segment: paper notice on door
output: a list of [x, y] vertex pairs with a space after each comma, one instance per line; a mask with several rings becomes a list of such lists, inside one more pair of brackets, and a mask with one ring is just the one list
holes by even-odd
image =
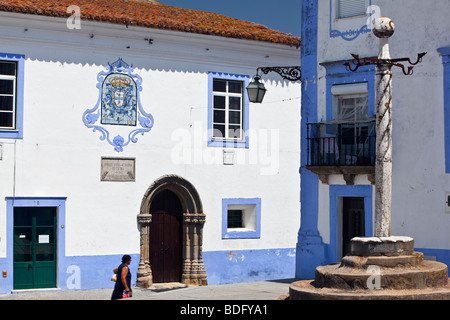
[[38, 238], [38, 243], [41, 244], [49, 243], [49, 235], [39, 235]]

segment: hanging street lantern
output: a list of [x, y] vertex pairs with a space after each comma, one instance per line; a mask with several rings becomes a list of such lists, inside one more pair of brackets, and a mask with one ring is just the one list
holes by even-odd
[[261, 77], [259, 75], [255, 75], [252, 82], [250, 82], [247, 88], [246, 87], [247, 91], [250, 102], [255, 103], [262, 103], [265, 94], [267, 90], [262, 82], [260, 82]]
[[262, 71], [265, 75], [273, 71], [277, 73], [284, 79], [292, 81], [297, 81], [301, 80], [301, 69], [298, 65], [293, 67], [257, 67], [257, 73], [247, 87], [247, 91], [250, 102], [255, 103], [262, 103], [265, 94], [267, 90], [262, 82], [260, 82], [261, 78], [258, 71]]

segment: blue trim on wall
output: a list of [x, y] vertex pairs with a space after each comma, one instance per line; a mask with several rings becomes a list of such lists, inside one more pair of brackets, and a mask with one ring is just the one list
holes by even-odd
[[282, 249], [239, 250], [217, 251], [203, 252], [203, 257], [209, 285], [235, 283], [261, 281], [285, 279], [291, 279], [295, 277], [295, 248], [287, 248]]
[[[295, 277], [295, 248], [272, 248], [274, 249], [207, 251], [202, 253], [209, 285], [285, 279], [291, 279]], [[113, 274], [112, 270], [121, 263], [122, 254], [111, 255], [68, 256], [61, 260], [58, 270], [58, 288], [62, 290], [78, 290], [109, 289], [113, 290], [114, 284], [110, 279]], [[11, 293], [13, 287], [11, 273], [13, 269], [8, 269], [8, 278], [0, 278], [0, 294], [6, 294]], [[135, 287], [140, 254], [130, 254], [132, 260], [130, 267], [132, 277], [131, 286]], [[2, 271], [10, 259], [0, 258], [0, 267]]]
[[18, 65], [18, 69], [16, 87], [16, 126], [15, 130], [0, 130], [0, 138], [23, 139], [23, 130], [24, 96], [24, 75], [25, 55], [19, 54], [0, 53], [0, 60], [16, 61]]
[[[296, 250], [291, 248], [248, 250], [234, 250], [212, 251], [202, 252], [209, 285], [287, 279], [294, 279], [296, 266], [295, 262]], [[59, 268], [64, 271], [59, 277], [59, 283], [58, 287], [62, 290], [76, 290], [109, 289], [113, 290], [114, 282], [110, 282], [111, 271], [121, 263], [122, 254], [117, 255], [87, 256], [71, 256], [63, 258], [63, 265]], [[425, 249], [417, 248], [416, 251], [432, 256], [436, 256], [438, 261], [450, 265], [450, 250], [440, 249]], [[132, 258], [130, 266], [132, 277], [131, 286], [136, 287], [136, 277], [140, 254], [130, 254]], [[9, 294], [12, 290], [12, 279], [8, 270], [8, 278], [0, 278], [0, 294]], [[2, 271], [10, 259], [6, 258], [0, 258], [0, 267]], [[10, 286], [7, 281], [11, 281]]]
[[436, 257], [436, 261], [446, 264], [448, 266], [450, 266], [450, 250], [448, 249], [440, 249], [420, 248], [415, 248], [415, 251], [423, 253], [425, 255], [429, 256]]
[[365, 236], [369, 237], [373, 236], [373, 187], [370, 185], [353, 185], [349, 186], [345, 185], [329, 185], [329, 197], [330, 205], [329, 203], [330, 221], [330, 243], [327, 254], [327, 264], [338, 263], [338, 250], [339, 252], [338, 243], [338, 236], [339, 232], [338, 227], [338, 198], [343, 197], [360, 197], [364, 198], [365, 220]]
[[123, 253], [114, 255], [74, 256], [66, 256], [63, 262], [65, 264], [60, 268], [64, 271], [59, 275], [60, 283], [58, 287], [63, 290], [81, 290], [102, 289], [106, 289], [110, 288], [112, 293], [115, 283], [110, 280], [113, 273], [113, 269], [117, 267], [121, 264], [121, 261], [123, 254], [127, 254], [131, 255], [131, 263], [129, 267], [132, 275], [131, 282], [132, 287], [136, 286], [137, 271], [139, 263], [140, 255], [138, 254]]
[[444, 78], [444, 84], [443, 82], [444, 90], [444, 121], [445, 155], [445, 173], [450, 173], [450, 47], [442, 48], [438, 49], [438, 51], [441, 55], [444, 68], [443, 74]]
[[[250, 77], [247, 75], [241, 75], [224, 73], [216, 72], [209, 72], [208, 75], [208, 142], [208, 146], [213, 147], [240, 148], [249, 148], [249, 101], [246, 92], [245, 88], [248, 86]], [[244, 141], [224, 141], [214, 140], [213, 135], [213, 78], [220, 79], [243, 81], [244, 83], [243, 93], [244, 99], [243, 113], [244, 119], [243, 127], [244, 133]]]
[[317, 102], [318, 98], [317, 77], [318, 59], [317, 61], [318, 0], [302, 0], [302, 36], [303, 42], [301, 48], [302, 81], [301, 108], [301, 165], [300, 169], [301, 181], [301, 225], [298, 234], [298, 238], [296, 250], [296, 278], [301, 279], [310, 279], [314, 278], [316, 266], [323, 265], [325, 261], [323, 240], [318, 230], [318, 200], [319, 196], [318, 185], [319, 181], [317, 175], [306, 169], [307, 161], [307, 122], [317, 122]]
[[[239, 239], [256, 238], [260, 238], [261, 234], [261, 198], [229, 198], [227, 199], [222, 199], [222, 239]], [[256, 205], [256, 231], [238, 231], [228, 232], [227, 223], [228, 225], [228, 205]]]

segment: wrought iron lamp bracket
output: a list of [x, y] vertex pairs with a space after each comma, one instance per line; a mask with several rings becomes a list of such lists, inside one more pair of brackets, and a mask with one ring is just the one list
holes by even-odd
[[258, 67], [257, 69], [257, 73], [258, 75], [260, 70], [262, 73], [267, 74], [270, 72], [275, 72], [279, 74], [283, 79], [293, 81], [297, 81], [301, 80], [301, 67], [297, 66], [289, 66], [281, 67], [275, 66], [277, 67]]

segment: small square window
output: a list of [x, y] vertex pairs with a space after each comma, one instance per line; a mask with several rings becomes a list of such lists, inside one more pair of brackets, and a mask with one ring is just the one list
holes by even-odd
[[222, 204], [223, 215], [222, 232], [222, 239], [235, 239], [256, 238], [260, 238], [261, 203], [261, 199], [257, 198], [246, 198], [244, 199], [223, 199]]

